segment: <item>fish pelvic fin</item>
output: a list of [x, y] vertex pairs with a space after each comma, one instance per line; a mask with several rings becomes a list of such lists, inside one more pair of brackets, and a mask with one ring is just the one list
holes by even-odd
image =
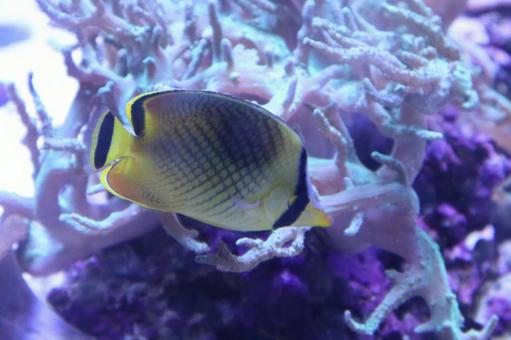
[[127, 156], [131, 153], [131, 146], [136, 140], [136, 138], [128, 132], [119, 120], [113, 113], [107, 111], [100, 117], [93, 133], [91, 146], [90, 163], [95, 170], [100, 169], [110, 164], [120, 158]]

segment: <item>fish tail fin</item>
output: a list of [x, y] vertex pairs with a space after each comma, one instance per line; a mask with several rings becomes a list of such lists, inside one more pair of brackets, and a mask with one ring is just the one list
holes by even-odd
[[117, 117], [116, 118], [112, 112], [106, 111], [99, 119], [96, 127], [92, 136], [90, 159], [90, 164], [97, 170], [111, 163], [116, 160], [129, 154], [132, 146], [136, 139], [127, 131]]
[[330, 227], [333, 221], [331, 217], [324, 211], [321, 208], [317, 207], [310, 203], [308, 203], [304, 210], [298, 219], [292, 224], [295, 226], [303, 226], [326, 227]]

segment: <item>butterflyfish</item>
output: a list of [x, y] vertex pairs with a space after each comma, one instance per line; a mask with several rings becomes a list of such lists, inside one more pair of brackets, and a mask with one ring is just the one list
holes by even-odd
[[90, 161], [95, 170], [102, 169], [100, 179], [105, 188], [114, 195], [136, 203], [144, 207], [161, 211], [178, 213], [207, 224], [232, 230], [249, 231], [269, 230], [284, 226], [331, 226], [331, 219], [321, 208], [307, 173], [307, 154], [299, 135], [281, 120], [259, 105], [231, 96], [207, 91], [176, 90], [172, 91], [144, 93], [130, 100], [126, 106], [126, 113], [132, 129], [127, 129], [113, 113], [107, 111], [100, 118], [93, 134]]

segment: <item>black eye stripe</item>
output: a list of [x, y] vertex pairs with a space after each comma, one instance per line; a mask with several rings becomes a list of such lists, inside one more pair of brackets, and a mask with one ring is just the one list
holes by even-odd
[[111, 144], [113, 134], [114, 126], [114, 115], [109, 111], [102, 120], [100, 128], [97, 141], [96, 148], [94, 152], [94, 165], [96, 169], [103, 167], [107, 159], [108, 154]]
[[285, 226], [289, 226], [293, 224], [300, 216], [309, 202], [309, 198], [307, 188], [306, 179], [306, 175], [307, 157], [305, 149], [302, 149], [299, 164], [299, 171], [297, 183], [294, 193], [297, 197], [293, 203], [284, 212], [274, 224], [272, 228], [277, 228]]

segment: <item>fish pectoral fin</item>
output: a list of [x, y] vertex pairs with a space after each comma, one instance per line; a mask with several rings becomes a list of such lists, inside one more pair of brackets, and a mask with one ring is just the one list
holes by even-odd
[[258, 200], [254, 202], [250, 202], [246, 200], [240, 199], [233, 199], [234, 204], [241, 209], [245, 210], [248, 209], [253, 209], [257, 208], [261, 205], [261, 201], [259, 200]]
[[101, 177], [100, 179], [105, 188], [114, 195], [119, 197], [139, 204], [145, 207], [151, 207], [146, 201], [142, 193], [144, 190], [140, 178], [135, 159], [131, 157], [124, 157], [118, 159], [110, 164], [110, 165], [101, 172]]

